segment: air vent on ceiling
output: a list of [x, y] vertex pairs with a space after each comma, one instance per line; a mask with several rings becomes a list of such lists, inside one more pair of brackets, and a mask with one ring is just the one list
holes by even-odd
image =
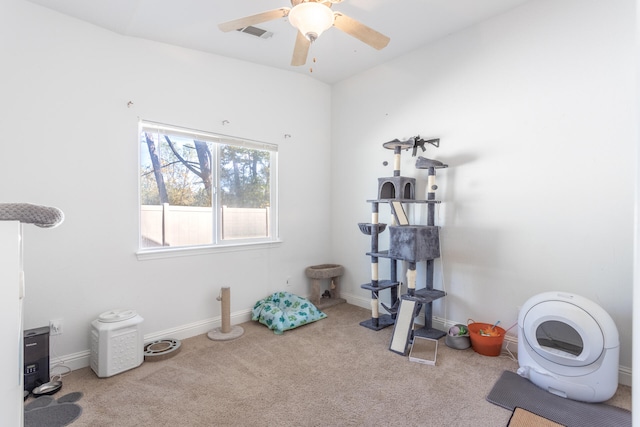
[[249, 26], [236, 30], [238, 31], [252, 35], [264, 39], [269, 38], [274, 35], [273, 34], [272, 32], [253, 26]]

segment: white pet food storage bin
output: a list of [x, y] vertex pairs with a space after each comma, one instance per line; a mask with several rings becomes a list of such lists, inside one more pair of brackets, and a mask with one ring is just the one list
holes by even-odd
[[559, 396], [585, 402], [601, 402], [609, 399], [615, 394], [618, 384], [619, 356], [619, 334], [614, 322], [607, 312], [595, 303], [581, 296], [559, 292], [547, 292], [532, 297], [522, 306], [518, 319], [519, 332], [518, 345], [518, 374], [530, 380], [539, 387]]
[[144, 344], [140, 325], [144, 319], [132, 310], [119, 310], [104, 312], [95, 320], [91, 322], [91, 344], [90, 365], [93, 371], [100, 377], [108, 377], [136, 367], [142, 364], [144, 357], [143, 350]]

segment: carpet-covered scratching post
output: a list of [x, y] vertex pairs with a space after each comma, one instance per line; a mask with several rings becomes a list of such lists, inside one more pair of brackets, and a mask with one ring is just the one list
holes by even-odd
[[207, 334], [209, 339], [222, 341], [235, 339], [243, 335], [244, 331], [241, 326], [232, 326], [230, 320], [230, 287], [222, 287], [220, 293], [216, 300], [221, 301], [222, 314], [221, 317], [221, 327], [214, 329]]

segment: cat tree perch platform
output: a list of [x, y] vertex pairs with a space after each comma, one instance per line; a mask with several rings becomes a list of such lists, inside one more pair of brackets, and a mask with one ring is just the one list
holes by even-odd
[[[322, 264], [320, 265], [310, 266], [305, 269], [306, 276], [311, 279], [311, 295], [309, 299], [317, 308], [322, 309], [347, 301], [339, 297], [339, 277], [344, 274], [344, 267], [337, 264]], [[329, 280], [329, 288], [321, 297], [321, 280]]]

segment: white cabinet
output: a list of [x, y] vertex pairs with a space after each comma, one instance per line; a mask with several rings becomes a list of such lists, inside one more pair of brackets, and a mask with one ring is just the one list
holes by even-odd
[[6, 345], [0, 353], [0, 369], [2, 381], [0, 381], [0, 415], [3, 426], [23, 426], [23, 347], [22, 324], [22, 299], [24, 291], [22, 262], [21, 225], [20, 221], [0, 221], [0, 333], [1, 339]]

